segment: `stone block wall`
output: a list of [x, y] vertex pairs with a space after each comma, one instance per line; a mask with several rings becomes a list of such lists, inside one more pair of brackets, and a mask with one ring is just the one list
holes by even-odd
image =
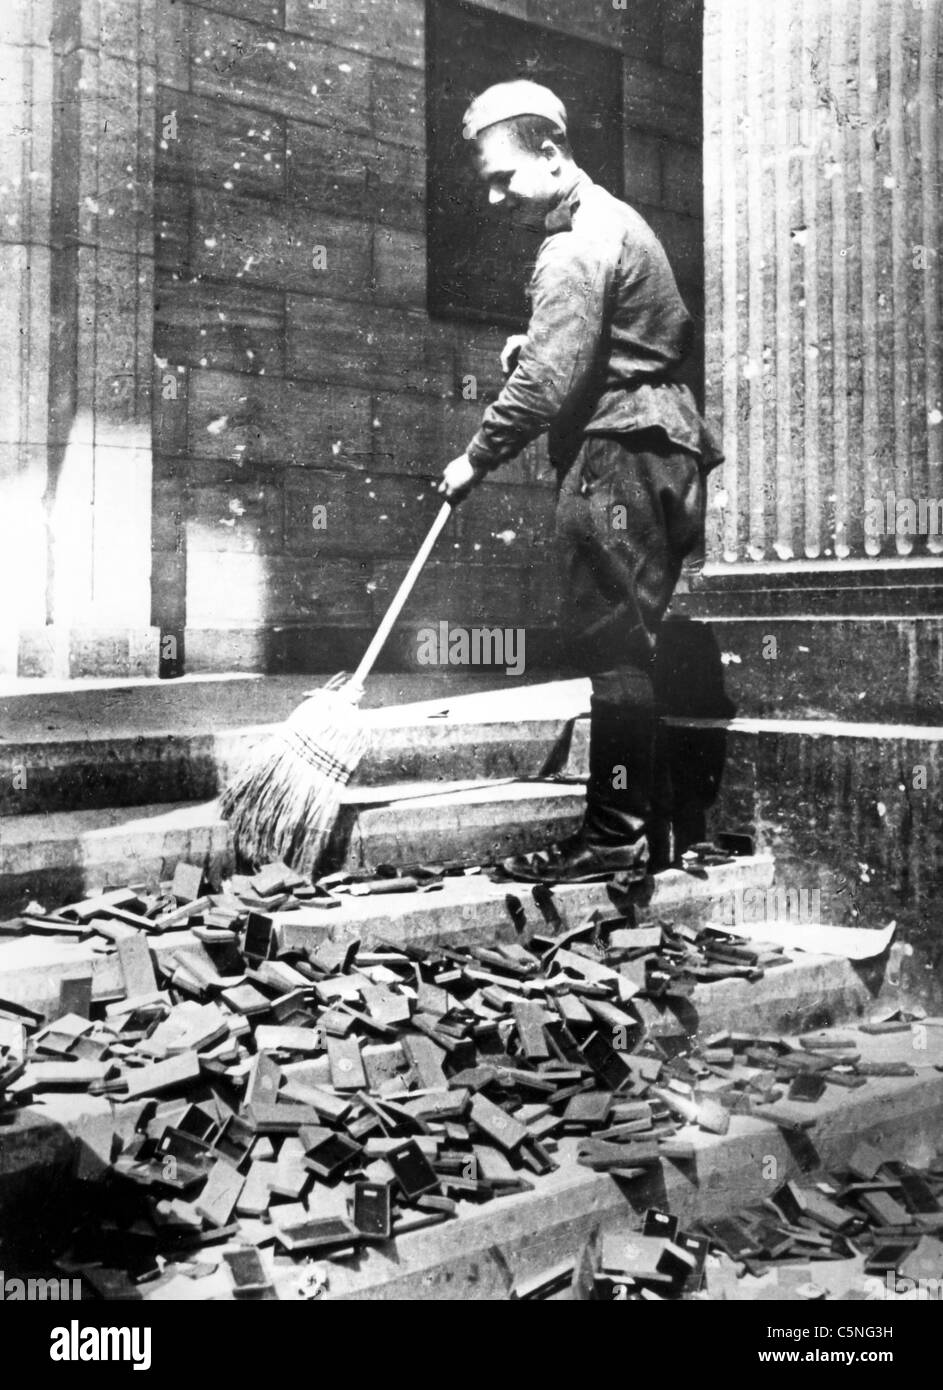
[[[429, 483], [471, 438], [486, 400], [499, 388], [503, 328], [432, 319], [425, 313], [425, 10], [422, 0], [275, 0], [269, 4], [157, 0], [155, 231], [153, 619], [167, 638], [165, 670], [329, 668], [355, 661], [439, 505]], [[703, 317], [699, 5], [692, 3], [558, 3], [554, 0], [496, 0], [484, 7], [622, 48], [625, 62], [626, 194], [662, 235], [692, 314]], [[432, 622], [526, 627], [531, 658], [548, 652], [553, 607], [552, 484], [541, 444], [487, 482], [447, 532], [388, 650], [388, 664], [411, 664], [417, 627]], [[691, 364], [692, 382], [700, 382], [700, 357]]]

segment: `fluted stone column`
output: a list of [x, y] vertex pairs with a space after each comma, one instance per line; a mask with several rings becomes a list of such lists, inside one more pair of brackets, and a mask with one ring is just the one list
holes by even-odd
[[707, 574], [742, 565], [773, 573], [784, 565], [825, 572], [869, 560], [918, 564], [931, 572], [943, 563], [943, 534], [910, 534], [906, 521], [883, 528], [866, 524], [875, 500], [943, 498], [943, 339], [940, 316], [941, 0], [707, 0], [705, 38], [705, 207], [707, 291], [707, 395], [709, 412], [725, 443], [728, 462], [713, 478]]
[[[712, 812], [713, 827], [747, 832], [776, 856], [779, 883], [823, 890], [823, 918], [871, 927], [896, 919], [899, 936], [915, 946], [921, 980], [931, 981], [939, 958], [940, 748], [943, 723], [943, 527], [931, 502], [943, 508], [943, 342], [940, 314], [941, 0], [705, 0], [705, 198], [708, 415], [723, 440], [727, 462], [711, 478], [706, 565], [683, 601], [699, 646], [680, 623], [680, 636], [702, 660], [689, 683], [712, 700], [702, 757], [723, 757], [724, 773]], [[689, 763], [701, 757], [697, 720], [680, 720]], [[712, 658], [724, 685], [725, 709], [703, 672]]]

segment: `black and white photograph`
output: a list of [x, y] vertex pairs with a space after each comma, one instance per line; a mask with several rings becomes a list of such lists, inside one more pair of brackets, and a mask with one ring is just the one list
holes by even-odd
[[[208, 1377], [264, 1326], [273, 1348], [307, 1334], [284, 1314], [232, 1312], [247, 1303], [584, 1301], [687, 1305], [675, 1313], [613, 1312], [643, 1338], [701, 1329], [755, 1372], [765, 1363], [905, 1366], [943, 1293], [943, 352], [940, 245], [943, 162], [943, 0], [3, 0], [0, 15], [0, 1304], [19, 1304], [28, 1359], [173, 1373], [182, 1333], [216, 1303], [224, 1349], [194, 1346]], [[695, 1305], [737, 1304], [712, 1325]]]

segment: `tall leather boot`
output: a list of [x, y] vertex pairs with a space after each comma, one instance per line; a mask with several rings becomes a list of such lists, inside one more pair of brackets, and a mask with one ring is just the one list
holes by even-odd
[[590, 773], [587, 785], [587, 804], [582, 827], [574, 836], [538, 853], [505, 862], [505, 867], [524, 876], [534, 876], [552, 881], [575, 882], [593, 881], [616, 873], [630, 881], [643, 879], [647, 875], [650, 855], [646, 829], [651, 812], [656, 718], [652, 705], [606, 705], [594, 698], [591, 707], [590, 742]]
[[608, 871], [646, 871], [649, 861], [648, 826], [652, 811], [656, 717], [652, 706], [607, 705], [594, 700], [591, 713], [589, 771], [586, 813], [573, 850], [575, 858], [582, 858], [581, 849], [589, 850]]

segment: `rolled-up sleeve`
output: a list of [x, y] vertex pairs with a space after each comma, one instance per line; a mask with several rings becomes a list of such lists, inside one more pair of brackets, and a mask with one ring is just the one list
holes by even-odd
[[587, 387], [597, 361], [604, 330], [605, 309], [610, 270], [599, 245], [569, 230], [552, 236], [542, 245], [531, 284], [531, 319], [516, 367], [495, 402], [486, 409], [480, 428], [466, 451], [475, 467], [488, 471], [511, 459], [549, 427], [561, 413], [569, 411]]

